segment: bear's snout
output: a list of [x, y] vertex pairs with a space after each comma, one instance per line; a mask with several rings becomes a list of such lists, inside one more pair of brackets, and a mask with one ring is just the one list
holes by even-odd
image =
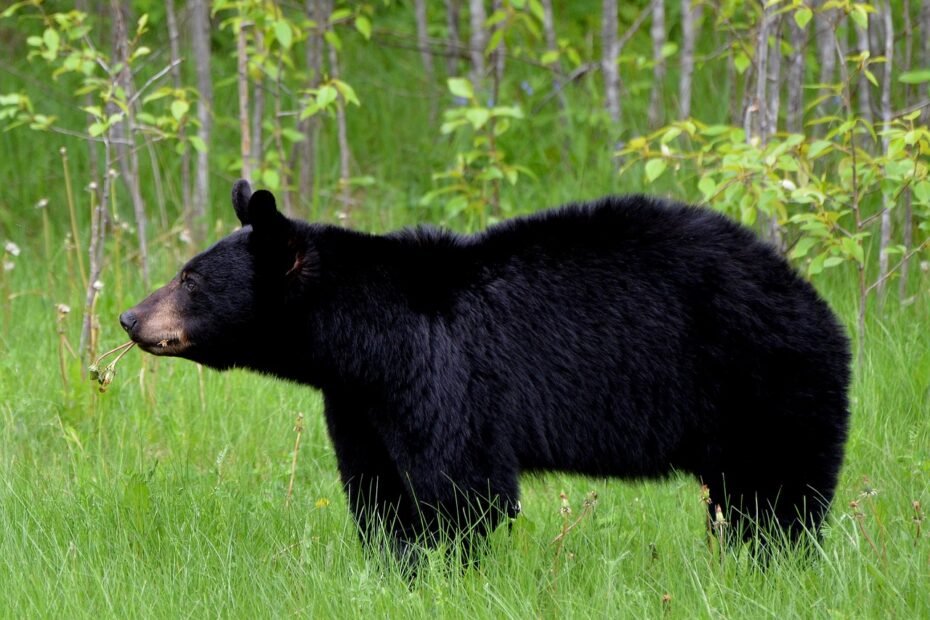
[[128, 310], [119, 315], [119, 321], [124, 330], [132, 337], [134, 327], [135, 327], [138, 321], [136, 316], [132, 310]]

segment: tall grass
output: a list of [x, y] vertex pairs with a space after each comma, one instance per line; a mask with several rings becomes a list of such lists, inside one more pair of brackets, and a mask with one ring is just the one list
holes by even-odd
[[[311, 390], [240, 372], [200, 372], [192, 363], [128, 354], [109, 392], [101, 395], [80, 379], [78, 365], [68, 359], [69, 385], [59, 379], [55, 312], [45, 288], [48, 266], [25, 250], [9, 276], [11, 322], [3, 324], [0, 368], [0, 609], [6, 617], [267, 615], [448, 617], [617, 616], [655, 617], [928, 616], [929, 539], [919, 531], [914, 501], [930, 506], [930, 426], [927, 422], [930, 381], [930, 344], [925, 293], [909, 306], [889, 305], [885, 318], [870, 320], [867, 354], [853, 387], [853, 419], [846, 466], [823, 540], [813, 561], [784, 555], [761, 572], [740, 552], [721, 555], [706, 541], [699, 485], [686, 475], [655, 482], [596, 480], [554, 474], [524, 479], [523, 514], [511, 530], [497, 530], [478, 568], [460, 571], [435, 552], [412, 587], [397, 571], [362, 552], [346, 506], [322, 416], [320, 396]], [[128, 264], [110, 267], [124, 272], [121, 296], [105, 288], [100, 310], [105, 340], [119, 339], [114, 316], [143, 293]], [[598, 492], [597, 506], [555, 545], [564, 525], [560, 497], [563, 491], [577, 514], [590, 490]], [[852, 291], [840, 277], [819, 284], [847, 320], [853, 314]], [[294, 445], [293, 421], [297, 411], [306, 414], [291, 504], [285, 505]], [[63, 256], [57, 257], [59, 295], [68, 295]], [[173, 256], [159, 262], [163, 279], [173, 268]]]

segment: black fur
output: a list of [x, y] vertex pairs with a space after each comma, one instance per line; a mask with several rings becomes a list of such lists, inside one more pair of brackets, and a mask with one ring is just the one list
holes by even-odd
[[[472, 237], [423, 228], [379, 236], [269, 216], [267, 191], [253, 194], [247, 215], [238, 184], [233, 199], [245, 227], [195, 258], [182, 270], [197, 286], [176, 286], [172, 292], [189, 344], [179, 355], [219, 368], [242, 366], [322, 389], [327, 421], [350, 504], [363, 536], [373, 527], [388, 528], [402, 544], [426, 535], [486, 531], [517, 506], [519, 472], [547, 469], [626, 478], [662, 476], [674, 469], [691, 472], [709, 486], [713, 506], [721, 503], [735, 531], [748, 520], [775, 524], [794, 540], [806, 526], [816, 531], [833, 496], [847, 432], [848, 342], [834, 315], [809, 284], [751, 232], [710, 211], [638, 196], [574, 205], [504, 222]], [[141, 335], [149, 300], [130, 311], [131, 335], [153, 353], [160, 352]]]

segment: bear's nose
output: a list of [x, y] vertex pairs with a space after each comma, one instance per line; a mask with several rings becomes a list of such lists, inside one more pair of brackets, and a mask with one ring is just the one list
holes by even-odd
[[127, 333], [131, 335], [133, 329], [137, 323], [137, 319], [135, 315], [132, 311], [133, 310], [129, 310], [124, 312], [120, 315], [119, 320], [121, 325]]

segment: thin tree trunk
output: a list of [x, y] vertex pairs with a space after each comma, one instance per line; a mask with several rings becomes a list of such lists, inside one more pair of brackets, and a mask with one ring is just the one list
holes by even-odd
[[681, 54], [681, 65], [679, 81], [679, 118], [684, 119], [690, 117], [691, 113], [692, 85], [695, 59], [694, 59], [696, 39], [696, 22], [700, 20], [701, 14], [701, 5], [694, 5], [694, 0], [681, 0], [682, 49]]
[[[862, 117], [867, 123], [871, 124], [873, 120], [870, 84], [863, 71], [859, 73], [858, 80], [858, 94], [859, 112]], [[862, 28], [857, 24], [855, 27], [857, 41], [858, 53], [866, 52], [870, 51], [869, 37], [867, 28]]]
[[[311, 204], [315, 191], [314, 184], [316, 176], [316, 163], [318, 150], [319, 118], [315, 115], [302, 120], [300, 124], [300, 131], [306, 137], [300, 144], [300, 160], [298, 174], [299, 199]], [[324, 0], [306, 0], [305, 7], [308, 16], [316, 25], [308, 34], [308, 40], [306, 46], [306, 63], [310, 79], [308, 87], [313, 89], [319, 85], [322, 64], [324, 9]]]
[[[922, 0], [919, 18], [919, 27], [921, 43], [921, 66], [926, 67], [930, 67], [930, 0]], [[921, 124], [925, 126], [930, 125], [930, 106], [924, 106], [920, 119]], [[924, 96], [928, 95], [928, 90], [925, 86], [922, 90]]]
[[[104, 261], [104, 248], [106, 233], [107, 204], [112, 187], [113, 176], [109, 174], [103, 174], [102, 192], [92, 211], [90, 240], [88, 249], [90, 269], [88, 282], [85, 293], [85, 302], [79, 348], [84, 357], [85, 363], [82, 368], [82, 377], [88, 364], [94, 361], [94, 348], [92, 334], [94, 323], [94, 311], [96, 298], [100, 290], [98, 282], [102, 273]], [[104, 135], [104, 149], [105, 165], [109, 171], [112, 162], [112, 154], [109, 135]], [[115, 126], [107, 133], [112, 133]]]
[[[891, 7], [889, 0], [884, 0], [880, 10], [883, 24], [884, 42], [885, 69], [883, 73], [881, 99], [882, 119], [885, 129], [889, 129], [892, 118], [891, 88], [894, 48], [894, 34]], [[893, 196], [884, 191], [881, 219], [880, 244], [879, 251], [879, 276], [877, 291], [881, 304], [884, 301], [889, 264], [889, 256], [888, 252], [891, 239]], [[887, 155], [889, 148], [889, 139], [886, 132], [882, 138], [882, 144], [883, 152]]]
[[803, 29], [799, 27], [794, 19], [788, 19], [788, 25], [790, 36], [790, 43], [792, 50], [788, 60], [787, 83], [786, 128], [789, 133], [800, 133], [803, 128], [803, 88], [805, 76], [805, 50], [808, 38], [807, 25]]
[[[554, 52], [558, 50], [557, 40], [555, 32], [552, 0], [541, 0], [543, 12], [543, 28], [547, 51]], [[562, 83], [562, 65], [561, 60], [557, 58], [552, 64], [553, 76], [553, 91], [561, 113], [566, 109], [566, 103]], [[560, 119], [564, 122], [564, 115], [560, 113]]]
[[[729, 118], [732, 125], [737, 125], [742, 124], [743, 118], [743, 109], [740, 105], [738, 79], [733, 53], [726, 54], [726, 81], [729, 90], [728, 95]], [[732, 34], [728, 33], [727, 38], [727, 49], [733, 50], [733, 41]]]
[[610, 120], [615, 124], [619, 123], [621, 112], [621, 104], [619, 95], [620, 85], [619, 69], [618, 65], [619, 47], [617, 39], [618, 26], [617, 0], [603, 0], [602, 11], [602, 71], [604, 76], [606, 107]]
[[[178, 193], [180, 205], [182, 209], [186, 232], [186, 242], [190, 246], [193, 241], [194, 217], [192, 202], [187, 197], [191, 195], [190, 172], [190, 151], [188, 147], [181, 155], [180, 171], [181, 181]], [[165, 0], [167, 26], [169, 34], [169, 45], [171, 61], [174, 65], [171, 71], [174, 87], [179, 92], [183, 87], [180, 63], [181, 59], [180, 48], [180, 39], [174, 0]], [[178, 136], [179, 142], [184, 142], [186, 138], [186, 128], [183, 124], [179, 129]]]
[[[265, 113], [265, 89], [266, 81], [264, 73], [260, 70], [258, 80], [248, 79], [252, 95], [251, 126], [251, 163], [252, 169], [261, 168], [264, 158], [263, 124]], [[266, 51], [264, 47], [264, 39], [261, 28], [254, 23], [251, 27], [253, 33], [254, 53], [253, 58], [262, 58]]]
[[[503, 36], [497, 45], [491, 52], [491, 56], [493, 73], [493, 89], [492, 94], [493, 106], [498, 104], [500, 86], [504, 76], [506, 60], [506, 44]], [[503, 10], [503, 5], [502, 0], [492, 0], [492, 12]], [[490, 34], [503, 27], [503, 24], [497, 24], [492, 29]]]
[[287, 164], [288, 160], [284, 145], [282, 123], [282, 102], [285, 96], [282, 86], [282, 78], [284, 74], [283, 65], [285, 51], [278, 49], [278, 54], [275, 87], [273, 99], [273, 115], [272, 120], [273, 136], [280, 164], [281, 191], [284, 213], [290, 216], [294, 216], [292, 201], [291, 180], [292, 170]]
[[[116, 125], [114, 136], [119, 142], [118, 150], [121, 173], [129, 191], [134, 213], [137, 232], [142, 280], [145, 288], [149, 287], [149, 276], [147, 242], [147, 217], [140, 187], [138, 154], [132, 129], [134, 125], [134, 106], [130, 103], [125, 110], [126, 117], [123, 122]], [[111, 0], [111, 14], [113, 18], [114, 58], [123, 66], [115, 79], [123, 90], [127, 103], [133, 99], [134, 87], [129, 66], [128, 32], [127, 27], [129, 6], [119, 0]]]
[[486, 15], [483, 0], [469, 0], [470, 40], [469, 49], [472, 65], [472, 82], [476, 91], [482, 91], [485, 73], [485, 58], [484, 53], [487, 42], [487, 33], [485, 27]]
[[666, 41], [665, 5], [663, 0], [652, 0], [652, 20], [650, 32], [652, 42], [653, 62], [653, 82], [650, 95], [650, 101], [647, 116], [647, 121], [650, 127], [657, 127], [664, 117], [664, 99], [663, 94], [666, 70], [666, 66], [663, 51]]
[[778, 120], [780, 115], [781, 73], [782, 56], [781, 52], [782, 30], [782, 15], [773, 16], [770, 26], [772, 42], [768, 54], [768, 74], [767, 78], [768, 102], [766, 108], [769, 136], [778, 132]]
[[[570, 120], [567, 113], [567, 104], [563, 87], [562, 76], [563, 66], [560, 58], [556, 58], [550, 65], [553, 74], [552, 89], [559, 109], [558, 118], [559, 124], [563, 134], [560, 143], [562, 159], [567, 165], [570, 161], [571, 153], [569, 138], [570, 132]], [[541, 0], [543, 12], [543, 27], [547, 51], [553, 52], [558, 50], [554, 22], [552, 0]]]
[[[765, 3], [759, 27], [755, 56], [755, 99], [750, 108], [755, 108], [757, 119], [757, 134], [761, 148], [765, 148], [770, 135], [774, 132], [777, 110], [771, 108], [772, 104], [778, 105], [778, 89], [777, 78], [771, 89], [767, 89], [773, 68], [776, 73], [780, 64], [780, 53], [774, 53], [770, 55], [769, 36], [771, 32], [777, 33], [779, 24], [777, 16], [773, 16], [769, 5]], [[768, 214], [767, 231], [769, 239], [777, 248], [782, 249], [781, 234], [776, 213]], [[747, 126], [751, 129], [752, 124], [747, 118]], [[747, 139], [751, 139], [751, 133], [747, 130]], [[775, 90], [776, 94], [771, 94], [769, 90]], [[776, 33], [775, 39], [778, 46], [778, 37]]]
[[[899, 287], [899, 300], [904, 301], [906, 297], [908, 288], [907, 284], [909, 273], [909, 260], [907, 256], [913, 242], [911, 187], [906, 187], [903, 196], [904, 207], [902, 218], [902, 233], [903, 255], [900, 268]], [[911, 17], [911, 7], [910, 0], [904, 0], [903, 11], [904, 15], [905, 56], [902, 72], [909, 72], [913, 65], [913, 23]], [[904, 84], [904, 103], [907, 107], [911, 102], [911, 85]], [[923, 33], [923, 37], [927, 37], [927, 33]]]
[[237, 68], [240, 138], [240, 152], [242, 160], [241, 176], [246, 179], [251, 179], [252, 174], [251, 157], [252, 151], [250, 129], [250, 115], [248, 77], [248, 66], [246, 32], [246, 23], [242, 21], [237, 34]]
[[911, 250], [913, 243], [913, 226], [912, 197], [910, 188], [906, 188], [903, 198], [905, 206], [903, 220], [902, 241], [904, 248], [904, 256], [900, 268], [899, 291], [899, 299], [903, 301], [907, 298], [909, 270], [909, 261], [908, 254]]
[[428, 24], [426, 0], [414, 0], [414, 7], [417, 35], [417, 41], [420, 52], [427, 84], [431, 85], [435, 83], [435, 75], [432, 56], [429, 47]]
[[197, 136], [206, 149], [197, 153], [194, 180], [193, 203], [191, 207], [192, 238], [195, 246], [199, 247], [205, 238], [206, 218], [206, 211], [209, 200], [209, 160], [208, 155], [212, 126], [211, 108], [213, 99], [212, 78], [210, 71], [211, 53], [209, 40], [210, 34], [210, 21], [207, 0], [190, 0], [191, 26], [191, 38], [197, 78], [198, 99], [197, 114], [198, 123]]
[[[911, 16], [911, 6], [909, 0], [904, 0], [902, 9], [903, 19], [903, 34], [905, 42], [904, 47], [904, 57], [902, 71], [906, 72], [911, 70], [913, 57], [913, 24]], [[903, 89], [904, 103], [905, 107], [910, 104], [911, 96], [911, 84], [904, 84]]]
[[[820, 9], [826, 0], [815, 0], [814, 12], [815, 34], [820, 70], [817, 83], [824, 84], [833, 84], [836, 70], [837, 49], [835, 26], [836, 28], [837, 11], [833, 9], [824, 11]], [[818, 116], [823, 116], [833, 113], [828, 103], [828, 99], [823, 99], [818, 105]], [[819, 92], [818, 97], [823, 98], [833, 91], [823, 87]], [[818, 131], [822, 131], [824, 126], [820, 125]]]
[[[91, 172], [90, 177], [96, 182], [100, 177], [101, 172], [99, 165], [98, 148], [95, 140], [87, 140], [88, 150], [89, 165]], [[89, 13], [89, 8], [86, 0], [76, 0], [75, 5], [78, 11], [86, 14]], [[95, 104], [93, 97], [89, 92], [83, 95], [84, 108], [89, 107]], [[88, 126], [97, 120], [89, 112], [86, 116]]]
[[[351, 207], [351, 195], [349, 182], [351, 153], [347, 135], [347, 130], [345, 110], [345, 101], [340, 98], [336, 107], [337, 134], [339, 153], [340, 175], [339, 181], [340, 193], [340, 200], [342, 204], [341, 219], [348, 219]], [[328, 45], [329, 67], [332, 79], [340, 79], [339, 61], [337, 51], [332, 45]]]
[[769, 131], [768, 100], [766, 94], [768, 71], [768, 53], [769, 49], [768, 40], [772, 19], [767, 6], [763, 9], [763, 13], [759, 26], [755, 57], [756, 67], [756, 80], [755, 100], [753, 103], [758, 121], [758, 129], [757, 134], [763, 148], [767, 143]]
[[460, 15], [460, 0], [445, 0], [446, 15], [449, 43], [454, 53], [447, 55], [447, 72], [449, 76], [456, 76], [459, 72], [459, 59], [458, 55], [461, 50], [461, 39], [459, 23]]

